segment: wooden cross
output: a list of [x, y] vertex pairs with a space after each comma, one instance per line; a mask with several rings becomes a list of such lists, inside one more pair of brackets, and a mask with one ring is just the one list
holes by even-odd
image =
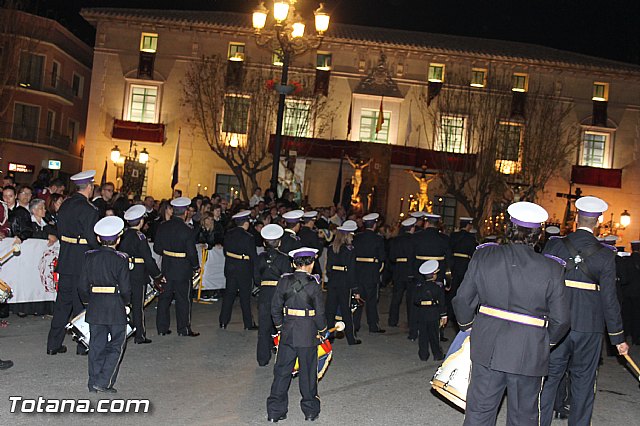
[[574, 219], [572, 210], [571, 205], [572, 201], [579, 199], [581, 197], [582, 191], [579, 187], [575, 189], [575, 194], [571, 194], [571, 184], [569, 193], [559, 193], [561, 192], [556, 193], [556, 197], [563, 198], [567, 199], [565, 210], [562, 223], [562, 228], [566, 228], [568, 223]]

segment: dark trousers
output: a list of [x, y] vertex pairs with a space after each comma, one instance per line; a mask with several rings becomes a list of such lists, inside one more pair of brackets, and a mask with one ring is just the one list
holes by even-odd
[[[379, 323], [378, 308], [378, 283], [375, 282], [364, 283], [362, 287], [363, 291], [362, 297], [365, 301], [365, 308], [369, 330], [370, 331], [377, 331], [379, 328], [378, 321]], [[362, 309], [358, 309], [354, 315], [353, 320], [355, 330], [359, 330], [361, 325]]]
[[624, 329], [627, 334], [631, 336], [633, 344], [640, 345], [640, 297], [625, 297], [622, 302], [622, 315], [624, 323]]
[[132, 280], [132, 293], [131, 302], [132, 306], [131, 315], [133, 326], [136, 329], [135, 334], [135, 341], [139, 342], [146, 338], [146, 333], [144, 309], [144, 302], [147, 284], [146, 282], [138, 282]]
[[413, 299], [414, 287], [410, 280], [394, 280], [392, 293], [392, 297], [390, 305], [388, 322], [389, 326], [397, 326], [399, 322], [399, 315], [400, 307], [404, 293], [406, 292], [406, 297], [407, 321], [410, 325], [412, 314], [411, 306], [413, 303]]
[[421, 360], [428, 360], [429, 356], [429, 346], [434, 357], [435, 358], [441, 358], [443, 354], [440, 346], [439, 333], [439, 320], [430, 320], [426, 318], [426, 313], [424, 310], [434, 308], [424, 307], [416, 307], [419, 337], [419, 348], [418, 355]]
[[167, 280], [165, 287], [165, 291], [158, 296], [156, 324], [158, 333], [166, 333], [170, 328], [171, 317], [170, 312], [171, 302], [175, 297], [175, 304], [177, 331], [180, 334], [188, 334], [191, 330], [190, 324], [191, 318], [191, 301], [190, 297], [191, 285], [191, 280]]
[[602, 333], [585, 333], [570, 331], [561, 343], [551, 351], [550, 357], [549, 374], [544, 386], [541, 399], [541, 425], [550, 425], [552, 421], [554, 404], [557, 391], [566, 371], [569, 370], [570, 382], [570, 403], [569, 426], [590, 425], [595, 395], [595, 387], [596, 375], [602, 344]]
[[[259, 318], [258, 329], [257, 356], [257, 361], [260, 366], [263, 366], [268, 364], [270, 360], [273, 346], [273, 339], [272, 335], [276, 333], [271, 314], [271, 298], [267, 296], [273, 296], [275, 287], [270, 287], [268, 291], [264, 286], [260, 292], [260, 299], [258, 307], [258, 314]], [[267, 292], [267, 294], [263, 294], [263, 292]]]
[[554, 404], [554, 411], [568, 415], [569, 412], [568, 407], [569, 409], [570, 393], [569, 395], [570, 387], [570, 379], [568, 373], [565, 373], [562, 378], [558, 387]]
[[339, 287], [332, 287], [330, 283], [327, 289], [327, 296], [325, 304], [325, 312], [327, 321], [327, 325], [329, 329], [334, 327], [336, 322], [336, 317], [339, 307], [340, 315], [345, 325], [344, 333], [348, 343], [351, 344], [355, 343], [355, 339], [352, 313], [350, 307], [351, 293], [350, 289]]
[[[57, 297], [54, 307], [54, 311], [50, 329], [48, 336], [47, 347], [48, 350], [54, 350], [58, 349], [62, 346], [66, 332], [65, 326], [67, 325], [71, 317], [78, 315], [84, 308], [79, 295], [77, 287], [79, 276], [64, 274], [60, 274], [59, 277]], [[78, 342], [78, 351], [82, 352], [86, 349]]]
[[[126, 347], [126, 325], [122, 324], [114, 325], [107, 325], [89, 324], [90, 334], [90, 349], [88, 357], [88, 369], [89, 377], [88, 386], [90, 390], [94, 385], [106, 388], [112, 387], [115, 383], [119, 369], [120, 363]], [[109, 341], [109, 334], [111, 337]]]
[[[226, 289], [224, 295], [221, 311], [219, 318], [220, 324], [227, 325], [230, 321], [234, 302], [237, 294], [239, 295], [244, 325], [245, 329], [251, 327], [253, 324], [250, 301], [252, 280], [250, 275], [234, 273], [227, 275], [225, 273], [226, 283]], [[247, 263], [247, 268], [250, 266]]]
[[467, 401], [464, 425], [471, 426], [495, 425], [498, 409], [506, 388], [507, 394], [507, 425], [520, 426], [539, 425], [539, 399], [543, 378], [501, 372], [493, 370], [477, 363], [473, 363], [469, 388], [467, 394]]
[[317, 393], [317, 347], [296, 347], [286, 344], [280, 343], [274, 368], [274, 377], [270, 395], [267, 400], [267, 412], [269, 418], [277, 418], [288, 412], [288, 392], [292, 378], [292, 372], [297, 358], [299, 362], [298, 376], [300, 393], [302, 397], [300, 405], [305, 416], [314, 416], [320, 412], [320, 400]]

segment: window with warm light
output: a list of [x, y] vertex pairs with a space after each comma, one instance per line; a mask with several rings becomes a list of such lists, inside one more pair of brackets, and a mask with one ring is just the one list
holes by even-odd
[[472, 68], [471, 79], [471, 83], [469, 84], [473, 87], [482, 88], [486, 86], [486, 75], [487, 71], [486, 69], [476, 68]]
[[503, 174], [513, 174], [519, 172], [521, 167], [521, 151], [523, 132], [523, 126], [518, 123], [503, 122], [499, 124], [497, 136], [498, 138], [496, 162], [496, 169]]
[[272, 64], [275, 66], [283, 66], [283, 53], [280, 49], [272, 54]]
[[248, 130], [248, 118], [250, 103], [250, 97], [232, 95], [225, 95], [223, 115], [222, 131], [229, 134], [235, 134], [246, 135]]
[[132, 84], [130, 87], [130, 92], [128, 100], [128, 108], [126, 116], [127, 120], [135, 122], [152, 123], [157, 123], [158, 121], [159, 104], [158, 100], [159, 96], [159, 88], [156, 86], [150, 86], [136, 85]]
[[293, 99], [285, 99], [285, 105], [282, 134], [285, 135], [295, 137], [309, 137], [311, 128], [310, 124], [311, 118], [311, 102], [307, 100]]
[[608, 148], [610, 135], [606, 133], [588, 131], [583, 132], [582, 146], [581, 165], [601, 168], [608, 167]]
[[156, 53], [157, 49], [158, 38], [158, 34], [152, 33], [142, 33], [141, 36], [140, 47], [140, 51], [145, 52], [152, 53]]
[[243, 61], [245, 57], [245, 44], [243, 43], [233, 43], [233, 42], [229, 44], [228, 55], [228, 59], [232, 60], [233, 61]]
[[441, 118], [439, 133], [435, 149], [439, 151], [442, 151], [454, 153], [463, 153], [465, 149], [465, 117], [449, 116], [443, 115]]
[[319, 52], [317, 55], [317, 63], [316, 68], [322, 70], [330, 70], [332, 66], [332, 55], [331, 53]]
[[593, 93], [592, 100], [595, 101], [608, 101], [608, 97], [609, 87], [608, 83], [596, 82], [594, 82], [593, 87]]
[[360, 119], [360, 123], [359, 140], [362, 141], [369, 142], [388, 143], [389, 133], [389, 128], [391, 115], [391, 111], [383, 111], [383, 122], [380, 131], [376, 134], [376, 128], [378, 121], [379, 110], [369, 109], [362, 109]]
[[524, 73], [514, 73], [512, 83], [512, 91], [517, 92], [527, 92], [528, 88], [528, 74]]
[[428, 81], [431, 82], [443, 82], [444, 80], [445, 65], [443, 64], [430, 64], [428, 74]]

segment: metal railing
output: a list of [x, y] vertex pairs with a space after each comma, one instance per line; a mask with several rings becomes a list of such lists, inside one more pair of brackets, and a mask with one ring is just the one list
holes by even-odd
[[27, 81], [19, 81], [17, 85], [22, 88], [43, 92], [53, 94], [61, 97], [73, 103], [75, 97], [72, 86], [66, 81], [59, 78], [56, 81], [56, 85], [54, 88], [51, 84], [51, 77], [50, 73], [46, 73], [44, 81], [37, 81], [33, 82]]
[[54, 131], [49, 130], [45, 128], [40, 128], [23, 125], [16, 123], [2, 122], [4, 123], [0, 123], [0, 139], [9, 139], [24, 142], [28, 142], [40, 145], [48, 146], [63, 150], [68, 151], [71, 141], [69, 136], [66, 136]]

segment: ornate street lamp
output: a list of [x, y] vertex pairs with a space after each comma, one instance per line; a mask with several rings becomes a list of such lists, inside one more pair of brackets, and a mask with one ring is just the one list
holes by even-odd
[[329, 25], [330, 17], [321, 2], [319, 8], [314, 12], [316, 35], [305, 35], [305, 24], [295, 9], [296, 0], [275, 0], [273, 6], [273, 14], [274, 22], [270, 31], [264, 31], [269, 11], [262, 1], [253, 14], [253, 26], [255, 30], [255, 40], [257, 45], [267, 49], [278, 56], [282, 64], [281, 85], [275, 88], [279, 91], [279, 102], [278, 106], [271, 182], [270, 186], [277, 196], [278, 173], [280, 162], [280, 154], [282, 142], [282, 131], [288, 82], [288, 71], [291, 59], [308, 51], [317, 49], [321, 44]]
[[118, 162], [120, 159], [120, 151], [117, 145], [111, 150], [110, 157], [111, 159], [114, 164], [118, 163]]
[[629, 226], [631, 222], [631, 216], [626, 209], [625, 209], [623, 213], [621, 214], [620, 219], [620, 224], [622, 228], [625, 228]]

